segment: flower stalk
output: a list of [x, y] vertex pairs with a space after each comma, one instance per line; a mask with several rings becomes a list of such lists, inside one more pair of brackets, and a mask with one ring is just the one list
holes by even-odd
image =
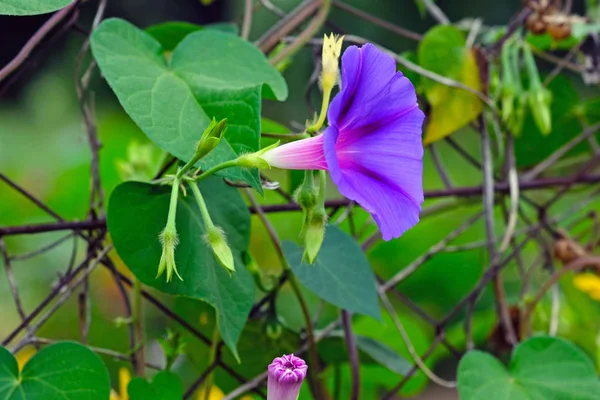
[[157, 280], [162, 274], [166, 272], [166, 278], [167, 282], [170, 282], [174, 272], [180, 280], [183, 280], [177, 271], [175, 259], [175, 249], [178, 243], [178, 235], [176, 229], [176, 215], [180, 181], [177, 176], [173, 178], [171, 195], [166, 226], [159, 236], [160, 241], [162, 245], [162, 253], [156, 277]]
[[339, 80], [339, 67], [338, 67], [342, 44], [344, 36], [340, 37], [331, 34], [329, 37], [325, 34], [322, 51], [322, 72], [320, 78], [320, 82], [323, 93], [322, 105], [319, 116], [316, 122], [311, 125], [307, 128], [307, 133], [316, 133], [322, 127], [326, 117], [330, 101], [331, 92]]

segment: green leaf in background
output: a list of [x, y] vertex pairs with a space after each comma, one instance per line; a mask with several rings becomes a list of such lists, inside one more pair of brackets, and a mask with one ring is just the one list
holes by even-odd
[[[126, 111], [151, 140], [164, 150], [184, 161], [190, 160], [200, 136], [212, 118], [228, 118], [227, 133], [217, 148], [197, 164], [204, 169], [234, 158], [242, 152], [251, 152], [259, 149], [261, 96], [282, 100], [287, 97], [287, 86], [282, 76], [268, 62], [262, 53], [255, 47], [237, 36], [212, 29], [206, 29], [189, 34], [174, 50], [168, 62], [163, 55], [164, 49], [151, 35], [120, 19], [109, 19], [102, 22], [94, 32], [91, 41], [93, 53], [103, 74]], [[235, 180], [245, 181], [262, 193], [258, 171], [235, 168], [222, 171], [219, 175]]]
[[235, 259], [236, 271], [231, 277], [220, 265], [204, 241], [205, 229], [198, 207], [192, 196], [179, 196], [176, 224], [180, 242], [175, 251], [176, 264], [183, 281], [176, 279], [168, 283], [163, 279], [155, 279], [162, 251], [158, 237], [166, 222], [170, 197], [170, 188], [135, 182], [124, 182], [113, 191], [109, 202], [107, 218], [108, 228], [119, 256], [141, 282], [166, 293], [189, 297], [207, 302], [216, 309], [218, 317], [219, 330], [224, 341], [237, 357], [236, 345], [254, 300], [254, 281], [242, 262], [241, 255], [249, 246], [250, 214], [237, 190], [228, 186], [215, 177], [202, 182], [199, 186], [203, 194], [213, 222], [224, 230]]
[[162, 47], [165, 52], [172, 52], [180, 42], [189, 34], [205, 29], [213, 29], [232, 34], [238, 34], [238, 29], [236, 25], [228, 23], [219, 23], [202, 26], [186, 22], [174, 21], [170, 21], [150, 26], [144, 30], [162, 45]]
[[70, 4], [73, 0], [0, 0], [0, 15], [10, 15], [19, 16], [43, 14], [53, 12], [65, 7]]
[[[448, 25], [441, 25], [435, 27], [426, 33], [418, 48], [418, 58], [420, 66], [424, 68], [462, 83], [476, 90], [481, 90], [479, 71], [473, 52], [466, 45], [466, 40], [463, 33], [455, 27]], [[424, 143], [428, 144], [444, 138], [475, 119], [483, 111], [483, 102], [473, 94], [461, 89], [452, 88], [424, 77], [423, 82], [425, 94], [432, 108], [428, 123], [425, 132]]]
[[524, 400], [528, 399], [559, 400], [569, 399], [586, 400], [598, 399], [600, 384], [592, 362], [580, 349], [564, 339], [540, 336], [532, 338], [518, 345], [514, 351], [508, 369], [498, 360], [489, 354], [478, 351], [471, 351], [464, 356], [459, 365], [458, 374], [458, 390], [462, 400], [479, 400], [483, 398], [490, 400]]
[[110, 392], [110, 383], [108, 373], [100, 358], [93, 352], [83, 345], [72, 342], [62, 342], [45, 347], [32, 357], [25, 365], [20, 374], [17, 362], [13, 355], [4, 348], [0, 346], [0, 397], [4, 400], [108, 400]]
[[[553, 100], [551, 104], [552, 126], [552, 132], [548, 135], [543, 135], [536, 125], [531, 115], [527, 114], [523, 127], [523, 134], [515, 139], [515, 153], [518, 167], [522, 168], [534, 165], [543, 160], [575, 137], [577, 133], [583, 131], [582, 121], [592, 124], [600, 120], [600, 113], [598, 113], [598, 98], [583, 102], [573, 84], [565, 77], [559, 75], [552, 80], [548, 86]], [[591, 151], [588, 141], [584, 141], [567, 154], [572, 156]], [[595, 136], [600, 139], [600, 133]]]
[[381, 320], [376, 283], [370, 264], [359, 245], [349, 236], [334, 226], [328, 226], [321, 249], [314, 265], [310, 265], [302, 261], [303, 249], [291, 242], [283, 242], [284, 252], [293, 272], [302, 284], [318, 296], [334, 305], [352, 312], [371, 316], [379, 320]]
[[168, 371], [160, 371], [153, 379], [151, 383], [142, 378], [138, 377], [131, 380], [127, 388], [127, 390], [130, 400], [181, 400], [183, 397], [183, 388], [182, 383], [178, 376]]

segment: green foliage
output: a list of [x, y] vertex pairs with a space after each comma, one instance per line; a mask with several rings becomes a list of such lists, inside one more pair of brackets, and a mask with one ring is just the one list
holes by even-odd
[[165, 52], [172, 52], [182, 40], [189, 34], [205, 29], [213, 29], [232, 34], [237, 34], [238, 32], [237, 26], [229, 23], [220, 23], [203, 26], [197, 25], [191, 23], [175, 21], [170, 21], [150, 26], [144, 30], [162, 45], [162, 47]]
[[[476, 90], [481, 90], [481, 84], [478, 67], [473, 52], [466, 45], [466, 40], [463, 33], [455, 27], [448, 25], [441, 25], [433, 28], [427, 33], [419, 45], [418, 52], [418, 59], [421, 67], [460, 82]], [[424, 136], [424, 143], [428, 144], [441, 139], [473, 121], [483, 111], [483, 104], [477, 96], [462, 89], [451, 88], [439, 82], [428, 79], [423, 79], [423, 83], [425, 94], [432, 108]]]
[[573, 398], [580, 400], [597, 399], [600, 392], [600, 385], [592, 362], [582, 351], [564, 339], [552, 337], [534, 337], [518, 345], [514, 352], [507, 371], [503, 364], [491, 355], [478, 351], [470, 351], [460, 362], [458, 373], [458, 389], [462, 400], [477, 400], [484, 398], [491, 400], [523, 400], [530, 399], [559, 400]]
[[0, 397], [5, 400], [105, 400], [109, 398], [110, 384], [107, 370], [99, 357], [85, 346], [72, 342], [61, 342], [44, 348], [28, 361], [21, 372], [19, 372], [17, 361], [9, 351], [0, 346]]
[[283, 246], [285, 255], [295, 275], [304, 286], [323, 299], [341, 308], [352, 312], [371, 316], [377, 319], [381, 318], [378, 304], [376, 283], [369, 263], [359, 245], [349, 236], [334, 226], [327, 226], [325, 238], [314, 266], [302, 261], [303, 250], [295, 244], [290, 242], [284, 242]]
[[[552, 130], [551, 134], [546, 136], [540, 131], [531, 115], [526, 116], [523, 127], [523, 134], [516, 138], [515, 152], [518, 166], [523, 168], [537, 164], [572, 139], [577, 131], [583, 131], [585, 122], [590, 124], [600, 121], [597, 101], [591, 100], [584, 101], [578, 93], [573, 84], [569, 79], [563, 76], [558, 76], [549, 83], [548, 87], [553, 99], [551, 104]], [[569, 152], [569, 156], [576, 156], [589, 151], [589, 143], [582, 143]], [[600, 134], [594, 135], [599, 138]]]
[[[269, 65], [263, 54], [251, 44], [234, 35], [210, 29], [203, 30], [189, 34], [177, 46], [167, 60], [163, 53], [165, 49], [149, 34], [122, 20], [110, 19], [104, 21], [92, 34], [92, 50], [102, 72], [127, 112], [153, 142], [164, 150], [184, 161], [192, 159], [196, 142], [213, 117], [219, 119], [228, 118], [228, 128], [226, 137], [210, 155], [197, 164], [205, 169], [235, 158], [242, 152], [251, 152], [259, 149], [261, 96], [282, 100], [287, 97], [287, 86], [279, 73]], [[262, 191], [257, 170], [229, 169], [220, 173], [224, 177], [249, 183], [257, 190]]]
[[176, 224], [180, 242], [175, 251], [176, 264], [183, 281], [175, 279], [169, 283], [155, 279], [162, 251], [159, 236], [166, 221], [170, 198], [170, 188], [135, 182], [126, 182], [116, 188], [110, 198], [107, 217], [109, 230], [118, 253], [132, 272], [145, 284], [167, 293], [206, 301], [216, 309], [221, 337], [237, 356], [235, 348], [254, 298], [254, 286], [252, 277], [242, 262], [242, 252], [246, 251], [249, 241], [250, 215], [237, 190], [226, 185], [219, 179], [213, 178], [200, 182], [199, 187], [203, 193], [214, 223], [223, 229], [233, 252], [237, 271], [231, 276], [222, 268], [205, 242], [206, 230], [196, 203], [191, 195], [179, 197]]
[[181, 400], [183, 396], [183, 389], [181, 381], [176, 374], [166, 371], [160, 371], [153, 379], [151, 383], [142, 378], [135, 378], [131, 380], [127, 388], [127, 390], [130, 400]]
[[65, 7], [70, 4], [73, 0], [0, 0], [0, 15], [11, 15], [20, 16], [42, 14], [53, 12]]
[[[361, 358], [361, 363], [375, 362], [400, 375], [404, 376], [411, 370], [412, 364], [402, 356], [398, 354], [395, 350], [383, 343], [375, 339], [360, 335], [355, 335], [355, 340], [357, 348], [365, 355], [367, 359]], [[320, 348], [320, 352], [328, 353], [332, 356], [337, 356], [337, 362], [342, 363], [347, 362], [347, 356], [341, 348], [341, 341], [333, 339], [325, 341]], [[335, 331], [329, 336], [332, 338], [344, 338], [344, 333], [340, 331]]]

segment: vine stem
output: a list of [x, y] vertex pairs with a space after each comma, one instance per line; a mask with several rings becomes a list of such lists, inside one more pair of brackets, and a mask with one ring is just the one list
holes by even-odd
[[559, 270], [557, 270], [539, 290], [536, 294], [532, 301], [527, 304], [524, 312], [523, 313], [521, 328], [521, 337], [524, 338], [530, 333], [532, 315], [535, 308], [550, 288], [557, 283], [562, 276], [571, 271], [577, 271], [589, 266], [593, 266], [600, 267], [600, 256], [581, 256], [572, 261]]
[[351, 366], [352, 382], [350, 400], [358, 400], [360, 395], [360, 369], [359, 358], [355, 338], [352, 329], [351, 316], [350, 312], [346, 310], [342, 310], [342, 324], [345, 336], [346, 345]]
[[[208, 365], [213, 365], [217, 357], [218, 349], [220, 340], [219, 327], [215, 319], [215, 322], [209, 356]], [[214, 374], [214, 370], [213, 368], [206, 378], [204, 396], [204, 400], [210, 400], [211, 396], [211, 392], [213, 383]]]
[[266, 229], [273, 244], [281, 264], [284, 270], [288, 271], [289, 278], [288, 280], [299, 302], [306, 324], [306, 329], [309, 353], [311, 368], [308, 369], [309, 378], [314, 384], [315, 397], [324, 400], [329, 398], [328, 394], [320, 381], [318, 380], [316, 372], [319, 364], [314, 331], [308, 306], [299, 286], [297, 279], [291, 270], [289, 265], [285, 257], [280, 240], [273, 226], [268, 219], [266, 215], [250, 189], [245, 189], [245, 192], [250, 202], [256, 211], [262, 223]]
[[300, 50], [305, 44], [309, 42], [326, 21], [331, 5], [332, 0], [322, 0], [321, 6], [318, 12], [307, 28], [289, 45], [271, 59], [270, 62], [272, 65], [276, 65], [288, 57], [292, 56]]
[[131, 316], [134, 327], [135, 340], [138, 345], [135, 354], [136, 362], [135, 366], [136, 368], [135, 373], [142, 378], [145, 374], [144, 339], [143, 309], [142, 300], [142, 284], [137, 278], [133, 278], [133, 285], [132, 312]]

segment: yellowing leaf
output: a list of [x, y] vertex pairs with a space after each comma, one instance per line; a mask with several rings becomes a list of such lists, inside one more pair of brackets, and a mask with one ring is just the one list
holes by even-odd
[[[463, 33], [456, 28], [448, 25], [434, 27], [429, 31], [419, 45], [418, 54], [419, 64], [424, 68], [462, 83], [478, 91], [482, 90], [481, 85], [479, 71], [474, 54], [470, 49], [466, 48], [466, 41]], [[483, 103], [477, 96], [463, 89], [451, 88], [430, 79], [424, 79], [423, 83], [425, 94], [431, 106], [431, 111], [425, 133], [424, 143], [428, 144], [441, 139], [454, 132], [474, 120], [483, 111]]]
[[16, 353], [15, 357], [16, 357], [19, 368], [19, 370], [23, 370], [23, 367], [36, 352], [36, 349], [32, 346], [26, 346]]

